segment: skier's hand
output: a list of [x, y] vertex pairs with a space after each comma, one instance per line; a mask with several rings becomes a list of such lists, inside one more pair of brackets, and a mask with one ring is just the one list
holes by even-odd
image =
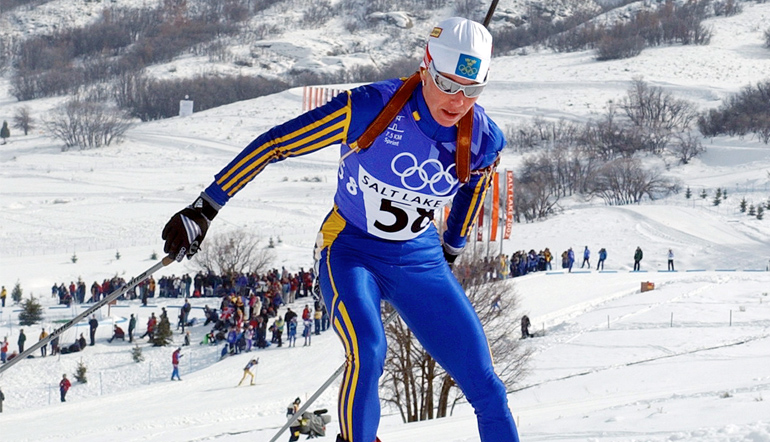
[[171, 256], [177, 261], [181, 261], [186, 255], [189, 260], [199, 249], [201, 243], [205, 237], [211, 220], [217, 215], [219, 207], [209, 199], [210, 198], [203, 192], [191, 205], [173, 215], [164, 228], [162, 234], [162, 239], [165, 240], [164, 252]]
[[443, 253], [444, 257], [448, 264], [451, 269], [455, 261], [462, 251], [462, 249], [456, 249], [444, 243], [442, 249], [443, 247]]

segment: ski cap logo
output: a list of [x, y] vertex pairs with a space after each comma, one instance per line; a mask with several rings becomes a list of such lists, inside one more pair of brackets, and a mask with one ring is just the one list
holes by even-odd
[[479, 67], [481, 64], [481, 59], [470, 55], [464, 54], [460, 54], [460, 55], [455, 72], [455, 76], [456, 75], [473, 80], [476, 79], [479, 71]]
[[430, 32], [430, 37], [438, 38], [441, 34], [443, 29], [439, 27], [434, 27], [431, 33]]

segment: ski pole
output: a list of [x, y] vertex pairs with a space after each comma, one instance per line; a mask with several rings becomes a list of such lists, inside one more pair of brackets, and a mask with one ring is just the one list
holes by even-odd
[[488, 28], [493, 14], [499, 1], [500, 0], [493, 0], [488, 11], [484, 20], [483, 25]]
[[[347, 362], [344, 362], [322, 385], [319, 389], [318, 388], [305, 403], [305, 404], [300, 407], [296, 413], [292, 415], [278, 432], [274, 436], [269, 442], [275, 442], [291, 425], [297, 418], [294, 416], [301, 416], [312, 404], [334, 381], [345, 369]], [[391, 322], [399, 315], [394, 310], [383, 322], [383, 328]]]
[[71, 320], [51, 333], [50, 335], [34, 344], [16, 357], [6, 362], [6, 364], [0, 365], [0, 374], [38, 349], [46, 345], [53, 339], [57, 337], [77, 323], [110, 302], [116, 299], [130, 290], [149, 277], [158, 270], [175, 261], [172, 257], [167, 256], [147, 270], [136, 276], [129, 281], [122, 287], [117, 289]]

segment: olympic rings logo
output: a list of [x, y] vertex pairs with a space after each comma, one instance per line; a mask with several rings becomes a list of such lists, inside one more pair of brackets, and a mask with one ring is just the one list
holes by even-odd
[[458, 71], [468, 76], [475, 76], [478, 72], [478, 68], [476, 68], [469, 64], [465, 65], [462, 65], [458, 67]]
[[[436, 159], [428, 159], [419, 164], [415, 156], [408, 152], [403, 152], [393, 158], [391, 165], [392, 172], [401, 179], [401, 184], [407, 189], [414, 191], [419, 191], [428, 186], [434, 195], [440, 196], [447, 195], [458, 181], [454, 178], [450, 172], [455, 167], [454, 163], [445, 170], [443, 168], [443, 164]], [[402, 170], [396, 165], [397, 161], [402, 158], [407, 158], [411, 165]], [[445, 189], [437, 189], [436, 184], [441, 182], [445, 183]]]

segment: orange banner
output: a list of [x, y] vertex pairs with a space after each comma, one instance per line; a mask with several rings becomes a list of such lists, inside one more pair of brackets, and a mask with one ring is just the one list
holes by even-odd
[[493, 177], [492, 188], [492, 204], [490, 216], [490, 241], [496, 241], [497, 235], [498, 226], [499, 206], [499, 173], [496, 171]]
[[510, 239], [511, 232], [512, 228], [513, 219], [514, 203], [514, 188], [513, 171], [506, 171], [506, 203], [505, 226], [503, 239]]

